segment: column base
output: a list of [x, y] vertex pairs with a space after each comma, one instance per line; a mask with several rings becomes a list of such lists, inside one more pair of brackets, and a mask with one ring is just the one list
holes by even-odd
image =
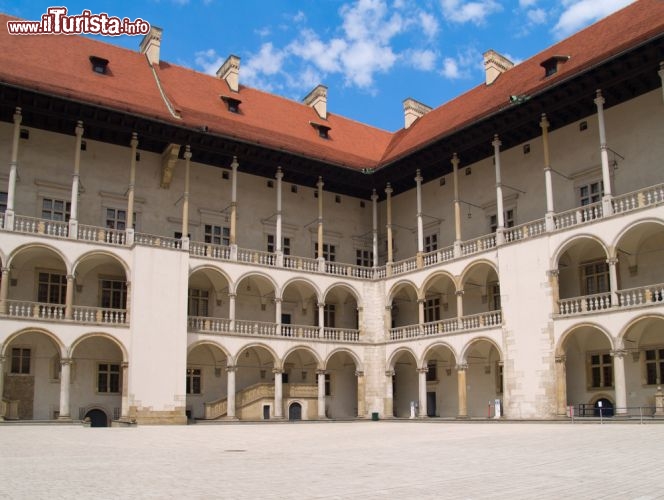
[[456, 420], [468, 420], [471, 418], [467, 415], [458, 415], [454, 418], [456, 418]]
[[223, 418], [222, 416], [220, 420], [227, 421], [238, 421], [240, 420], [239, 417], [235, 416], [224, 416]]
[[72, 422], [72, 420], [71, 416], [67, 415], [65, 416], [58, 416], [57, 420], [59, 421], [66, 422]]

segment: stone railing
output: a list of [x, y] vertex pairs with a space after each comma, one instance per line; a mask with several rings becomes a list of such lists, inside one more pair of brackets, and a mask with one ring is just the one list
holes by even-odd
[[39, 234], [57, 237], [67, 237], [69, 232], [69, 226], [68, 222], [42, 219], [19, 215], [16, 215], [14, 221], [14, 231], [18, 232]]
[[230, 333], [230, 320], [225, 318], [204, 317], [194, 316], [188, 316], [188, 331], [192, 332], [215, 333]]
[[317, 398], [318, 394], [318, 388], [317, 384], [289, 383], [284, 385], [284, 396], [291, 398]]
[[189, 251], [190, 255], [198, 257], [206, 257], [218, 260], [223, 260], [228, 261], [231, 257], [231, 250], [229, 246], [220, 245], [216, 245], [208, 243], [196, 242], [190, 242]]
[[392, 273], [395, 275], [401, 274], [412, 271], [417, 269], [417, 261], [416, 257], [412, 257], [393, 263], [392, 268]]
[[252, 320], [234, 320], [235, 332], [240, 334], [262, 336], [273, 336], [277, 335], [277, 327], [276, 323], [254, 321]]
[[360, 337], [359, 330], [355, 329], [335, 328], [324, 328], [323, 334], [323, 338], [326, 340], [349, 342], [358, 342]]
[[648, 188], [621, 195], [615, 196], [612, 200], [612, 205], [614, 213], [617, 214], [628, 212], [640, 208], [658, 204], [664, 202], [664, 184], [660, 184]]
[[389, 340], [400, 340], [414, 338], [420, 336], [420, 326], [416, 324], [414, 325], [409, 325], [395, 328], [391, 328], [389, 332]]
[[135, 243], [141, 245], [158, 247], [172, 249], [182, 249], [182, 243], [181, 239], [147, 234], [143, 233], [135, 233], [134, 240]]
[[27, 301], [7, 300], [7, 312], [8, 316], [22, 318], [34, 318], [50, 320], [64, 320], [65, 314], [65, 304], [56, 304], [40, 303]]
[[207, 420], [213, 420], [218, 418], [227, 414], [227, 399], [225, 396], [224, 398], [210, 402], [204, 403], [204, 418]]
[[297, 338], [316, 339], [320, 338], [320, 328], [316, 326], [308, 325], [298, 325], [290, 324], [286, 325], [282, 324], [280, 328], [281, 330], [281, 336], [288, 337]]
[[424, 335], [434, 335], [454, 332], [459, 329], [459, 322], [457, 318], [450, 318], [424, 324]]
[[237, 256], [237, 260], [240, 262], [255, 264], [266, 266], [275, 266], [277, 261], [276, 258], [276, 254], [263, 251], [238, 248]]
[[126, 244], [126, 233], [124, 230], [120, 230], [104, 228], [79, 224], [78, 227], [78, 239], [84, 241], [99, 243], [103, 243], [122, 246]]
[[611, 295], [610, 291], [605, 293], [563, 299], [558, 300], [559, 314], [562, 315], [571, 315], [586, 312], [593, 312], [610, 309], [612, 305]]
[[559, 230], [576, 226], [585, 223], [594, 221], [603, 217], [602, 202], [598, 202], [562, 212], [553, 215], [555, 229]]
[[485, 251], [496, 247], [496, 242], [495, 233], [490, 235], [481, 236], [481, 237], [466, 241], [461, 243], [461, 251], [463, 256], [471, 255]]
[[461, 328], [464, 330], [469, 330], [481, 328], [500, 326], [502, 323], [502, 313], [499, 309], [494, 311], [491, 311], [477, 314], [464, 316], [461, 319]]
[[424, 323], [422, 326], [415, 324], [389, 329], [389, 341], [409, 339], [423, 336], [441, 335], [457, 333], [477, 329], [498, 327], [502, 325], [502, 314], [501, 309], [487, 312], [455, 318], [450, 318]]
[[657, 284], [629, 289], [617, 291], [618, 303], [618, 307], [626, 307], [639, 306], [656, 303], [664, 303], [664, 284]]
[[544, 234], [546, 231], [545, 219], [541, 219], [530, 222], [509, 228], [506, 228], [504, 232], [505, 242], [512, 242], [521, 240]]
[[374, 273], [373, 268], [360, 266], [344, 263], [330, 262], [326, 262], [325, 268], [325, 272], [332, 275], [352, 277], [367, 279], [373, 278]]
[[319, 272], [319, 263], [317, 259], [310, 258], [304, 257], [293, 256], [287, 255], [289, 256], [284, 256], [284, 268], [290, 269], [313, 272]]
[[630, 289], [618, 290], [616, 293], [617, 300], [613, 300], [611, 292], [563, 299], [558, 300], [558, 316], [565, 316], [604, 311], [664, 304], [664, 284], [654, 284]]
[[82, 306], [73, 306], [73, 311], [72, 318], [75, 322], [88, 323], [93, 323], [109, 325], [124, 325], [128, 324], [127, 317], [127, 313], [125, 309], [118, 309], [94, 307]]
[[423, 263], [424, 267], [434, 266], [435, 265], [452, 260], [454, 257], [454, 246], [449, 246], [427, 253], [423, 254]]

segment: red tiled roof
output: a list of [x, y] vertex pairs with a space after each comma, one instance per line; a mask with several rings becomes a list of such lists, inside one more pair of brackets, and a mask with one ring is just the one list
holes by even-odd
[[[160, 94], [151, 68], [143, 54], [79, 36], [13, 36], [0, 29], [0, 81], [56, 95], [198, 129], [206, 125], [209, 132], [320, 160], [357, 169], [383, 166], [507, 106], [510, 95], [532, 95], [664, 31], [664, 2], [660, 0], [640, 0], [622, 10], [508, 70], [489, 86], [482, 84], [453, 100], [433, 110], [418, 120], [408, 129], [391, 133], [330, 113], [325, 124], [330, 127], [329, 139], [320, 138], [310, 123], [322, 121], [310, 106], [243, 86], [234, 95], [223, 80], [162, 61], [155, 69], [167, 97], [180, 114], [180, 119], [172, 116]], [[546, 78], [540, 64], [554, 55], [569, 55], [571, 59], [560, 65], [558, 73]], [[99, 75], [92, 71], [89, 57], [94, 55], [109, 60], [110, 75]], [[219, 95], [235, 97], [242, 101], [239, 114], [230, 113]], [[10, 17], [0, 14], [0, 22], [4, 26]]]

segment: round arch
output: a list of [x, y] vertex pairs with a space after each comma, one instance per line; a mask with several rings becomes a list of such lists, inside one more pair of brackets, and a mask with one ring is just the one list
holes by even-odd
[[76, 272], [79, 266], [89, 259], [93, 259], [96, 257], [106, 257], [111, 259], [118, 263], [124, 269], [125, 277], [128, 281], [130, 274], [130, 269], [128, 264], [119, 256], [111, 252], [104, 250], [92, 250], [81, 255], [73, 262], [72, 267], [72, 274]]
[[53, 342], [60, 352], [60, 357], [67, 358], [67, 350], [63, 342], [53, 333], [43, 328], [27, 327], [11, 334], [2, 345], [0, 352], [0, 355], [5, 356], [7, 355], [6, 349], [16, 338], [23, 334], [30, 333], [38, 333], [43, 334], [49, 338]]
[[394, 363], [402, 354], [407, 353], [411, 356], [415, 363], [417, 364], [418, 360], [418, 357], [412, 349], [408, 347], [400, 347], [396, 350], [389, 356], [388, 361], [386, 366], [387, 370], [394, 370]]
[[425, 279], [420, 288], [418, 298], [425, 298], [427, 288], [428, 288], [439, 278], [449, 278], [455, 288], [455, 292], [459, 288], [459, 284], [456, 277], [447, 271], [436, 271], [425, 278]]
[[388, 304], [391, 304], [394, 299], [395, 295], [402, 290], [411, 287], [414, 292], [415, 296], [418, 297], [419, 290], [415, 283], [409, 280], [400, 280], [392, 285], [388, 293]]
[[484, 336], [479, 336], [481, 337], [476, 337], [468, 341], [462, 349], [460, 353], [459, 358], [460, 362], [467, 362], [466, 358], [467, 354], [474, 345], [480, 342], [486, 342], [495, 348], [499, 356], [499, 360], [503, 361], [503, 355], [501, 347], [492, 339]]
[[639, 316], [630, 320], [627, 324], [622, 327], [616, 338], [616, 344], [624, 345], [625, 338], [628, 333], [634, 328], [642, 323], [646, 322], [650, 320], [657, 320], [664, 321], [664, 315], [659, 313], [647, 313]]
[[600, 246], [607, 258], [609, 257], [609, 249], [602, 239], [594, 235], [585, 233], [572, 236], [563, 241], [552, 254], [550, 269], [557, 269], [559, 265], [559, 260], [564, 254], [564, 253], [577, 244], [581, 243], [586, 240], [596, 243]]
[[279, 288], [275, 280], [268, 274], [252, 270], [245, 273], [240, 276], [234, 281], [229, 281], [229, 293], [237, 293], [239, 284], [245, 279], [255, 277], [264, 279], [270, 283], [276, 295]]
[[227, 273], [222, 269], [218, 267], [208, 264], [203, 264], [190, 269], [189, 271], [188, 278], [191, 278], [195, 273], [202, 272], [210, 272], [216, 274], [218, 274], [227, 281], [230, 288], [234, 282]]
[[308, 346], [304, 345], [297, 345], [288, 349], [284, 354], [282, 358], [284, 364], [290, 355], [299, 350], [304, 350], [312, 355], [317, 364], [317, 369], [324, 369], [323, 361], [320, 356], [315, 350]]
[[614, 349], [614, 339], [602, 326], [591, 322], [583, 322], [572, 326], [563, 332], [559, 339], [555, 349], [555, 356], [561, 356], [565, 354], [564, 346], [570, 336], [578, 330], [584, 328], [591, 328], [596, 330], [602, 334], [607, 340], [612, 349]]
[[615, 253], [620, 243], [626, 235], [633, 231], [637, 231], [644, 226], [650, 225], [661, 226], [662, 230], [664, 230], [664, 222], [663, 220], [650, 217], [646, 218], [633, 221], [629, 224], [625, 225], [617, 234], [612, 242], [611, 247], [615, 251], [608, 257], [613, 258], [618, 256]]
[[122, 354], [122, 362], [128, 362], [128, 353], [125, 347], [120, 340], [107, 333], [103, 332], [90, 332], [92, 333], [87, 333], [80, 336], [72, 343], [68, 350], [68, 356], [69, 358], [73, 357], [76, 349], [82, 342], [88, 339], [95, 338], [103, 338], [108, 340], [115, 344], [120, 350]]
[[57, 248], [41, 243], [27, 243], [14, 249], [8, 257], [6, 267], [10, 266], [25, 253], [34, 250], [41, 250], [49, 252], [55, 255], [61, 260], [65, 267], [67, 274], [71, 274], [72, 265], [66, 256]]
[[356, 371], [363, 372], [364, 370], [362, 362], [359, 356], [354, 352], [347, 348], [341, 347], [335, 349], [328, 354], [324, 361], [324, 367], [327, 368], [332, 357], [337, 354], [341, 353], [345, 353], [349, 355], [354, 362], [356, 367]]
[[316, 295], [318, 302], [322, 302], [323, 296], [320, 289], [314, 282], [302, 277], [293, 277], [284, 283], [281, 288], [275, 289], [278, 294], [278, 297], [283, 298], [284, 293], [289, 285], [296, 285], [299, 283], [309, 286], [313, 289]]
[[244, 352], [250, 349], [255, 348], [261, 348], [268, 352], [272, 357], [275, 369], [279, 369], [283, 367], [283, 361], [277, 354], [275, 350], [268, 345], [260, 342], [252, 342], [254, 343], [247, 344], [241, 347], [235, 355], [228, 358], [237, 361]]
[[430, 355], [434, 351], [439, 348], [444, 348], [449, 350], [452, 354], [456, 363], [459, 358], [458, 354], [456, 351], [451, 345], [445, 342], [438, 341], [426, 347], [421, 358], [417, 364], [424, 369], [427, 365], [427, 360]]
[[476, 268], [483, 265], [488, 265], [498, 276], [498, 269], [495, 263], [487, 259], [479, 259], [468, 264], [459, 275], [457, 285], [457, 290], [464, 287], [463, 285], [469, 274]]
[[229, 365], [234, 365], [234, 359], [226, 348], [222, 344], [218, 343], [213, 340], [209, 340], [199, 340], [187, 346], [187, 355], [191, 354], [196, 348], [200, 347], [209, 346], [220, 350], [226, 357], [229, 361]]
[[341, 288], [347, 291], [354, 297], [358, 307], [362, 307], [362, 300], [361, 296], [355, 288], [351, 286], [346, 283], [340, 282], [335, 282], [327, 287], [322, 294], [323, 301], [325, 302], [329, 293], [335, 288]]

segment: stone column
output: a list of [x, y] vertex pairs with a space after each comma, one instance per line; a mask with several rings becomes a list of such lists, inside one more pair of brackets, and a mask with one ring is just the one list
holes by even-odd
[[468, 366], [467, 363], [462, 363], [457, 365], [458, 389], [458, 419], [465, 419], [469, 418], [467, 408], [467, 398], [466, 375], [467, 370]]
[[424, 335], [425, 311], [424, 309], [425, 303], [425, 299], [419, 298], [418, 300], [417, 298], [418, 310], [418, 317], [419, 333], [421, 336]]
[[423, 223], [422, 216], [422, 197], [421, 186], [423, 178], [422, 177], [419, 169], [417, 169], [415, 178], [416, 186], [416, 194], [417, 210], [416, 214], [417, 220], [417, 260], [418, 268], [423, 268], [423, 263], [422, 256], [424, 249]]
[[188, 248], [189, 236], [188, 237], [189, 203], [190, 175], [190, 164], [192, 155], [189, 145], [186, 145], [184, 156], [185, 162], [184, 189], [182, 215], [182, 228], [181, 230], [182, 234], [181, 238], [183, 242], [183, 248]]
[[427, 367], [423, 368], [421, 367], [417, 369], [418, 373], [419, 404], [419, 411], [418, 416], [421, 418], [427, 417], [427, 394], [426, 375], [428, 371]]
[[542, 112], [540, 126], [542, 130], [543, 153], [544, 161], [545, 187], [546, 193], [546, 205], [545, 222], [546, 230], [549, 232], [553, 231], [555, 227], [553, 216], [554, 216], [554, 205], [551, 169], [549, 147], [549, 138], [548, 134], [549, 124], [546, 114]]
[[499, 139], [498, 135], [496, 134], [492, 143], [494, 150], [495, 169], [496, 181], [497, 218], [496, 244], [501, 244], [505, 241], [504, 236], [505, 224], [504, 217], [503, 196], [502, 192], [501, 175], [500, 147], [502, 143]]
[[130, 142], [131, 150], [129, 183], [128, 187], [127, 198], [126, 235], [126, 242], [128, 245], [132, 245], [134, 240], [134, 213], [135, 191], [136, 160], [137, 148], [138, 144], [137, 133], [133, 132]]
[[[4, 379], [5, 375], [4, 368], [4, 363], [6, 359], [6, 356], [0, 356], [0, 405], [2, 402], [4, 391]], [[4, 419], [5, 415], [1, 413], [0, 414], [0, 422], [4, 421]]]
[[463, 289], [455, 291], [457, 306], [457, 314], [458, 328], [463, 329], [462, 321], [463, 313], [463, 300], [464, 290]]
[[594, 101], [597, 107], [599, 136], [600, 140], [600, 152], [602, 171], [602, 175], [604, 191], [604, 196], [602, 200], [603, 215], [606, 216], [613, 214], [612, 203], [612, 193], [611, 178], [609, 166], [605, 124], [604, 111], [604, 107], [605, 99], [603, 98], [601, 90], [597, 89]]
[[366, 415], [366, 381], [364, 376], [364, 372], [360, 371], [356, 371], [355, 374], [357, 378], [357, 396], [358, 400], [357, 402], [358, 406], [357, 408], [358, 418], [364, 418]]
[[318, 391], [317, 404], [317, 418], [323, 420], [321, 419], [326, 419], [325, 405], [326, 401], [325, 396], [325, 370], [317, 370], [317, 387]]
[[459, 192], [458, 169], [460, 160], [456, 152], [454, 153], [451, 161], [453, 168], [454, 203], [454, 215], [455, 231], [454, 252], [454, 256], [458, 258], [461, 257], [461, 227], [460, 204]]
[[373, 261], [373, 267], [376, 268], [378, 261], [378, 225], [377, 204], [378, 196], [375, 189], [373, 189], [371, 197], [372, 205], [372, 239]]
[[662, 91], [662, 100], [664, 103], [664, 61], [659, 62], [659, 68], [658, 74], [662, 82], [662, 87], [661, 85]]
[[566, 356], [555, 356], [556, 396], [556, 416], [563, 417], [567, 415], [567, 403], [566, 380]]
[[283, 419], [283, 407], [282, 370], [274, 368], [273, 371], [275, 380], [274, 381], [275, 386], [274, 413], [274, 419]]
[[235, 366], [229, 365], [226, 370], [227, 372], [227, 419], [236, 419], [236, 390], [235, 386], [236, 370]]
[[384, 327], [387, 337], [387, 339], [389, 339], [392, 326], [392, 305], [390, 304], [385, 306]]
[[69, 237], [73, 239], [77, 239], [78, 219], [78, 197], [80, 182], [80, 156], [83, 131], [83, 121], [78, 121], [75, 130], [75, 134], [76, 138], [75, 143], [74, 170], [72, 180], [71, 201], [71, 205], [69, 227]]
[[122, 383], [121, 406], [121, 415], [120, 420], [127, 421], [129, 418], [129, 403], [128, 380], [128, 363], [124, 361], [121, 365], [122, 371]]
[[13, 117], [13, 126], [12, 145], [9, 168], [10, 167], [9, 173], [7, 199], [7, 207], [5, 213], [4, 229], [9, 230], [14, 230], [15, 200], [15, 190], [17, 177], [19, 144], [20, 132], [20, 127], [22, 120], [21, 107], [16, 107]]
[[560, 310], [559, 301], [559, 269], [552, 269], [547, 271], [547, 275], [549, 279], [549, 285], [551, 289], [552, 298], [553, 304], [553, 310], [554, 314], [559, 314]]
[[2, 275], [0, 282], [0, 314], [8, 314], [8, 291], [10, 276], [10, 267], [2, 267], [1, 271]]
[[388, 182], [386, 187], [385, 192], [387, 196], [386, 201], [387, 218], [386, 219], [387, 245], [387, 255], [388, 275], [392, 274], [391, 273], [391, 266], [393, 262], [392, 223], [392, 216], [391, 197], [393, 190], [390, 183]]
[[317, 239], [318, 250], [317, 253], [317, 257], [319, 261], [319, 272], [325, 272], [325, 263], [323, 251], [324, 240], [323, 233], [323, 188], [324, 184], [320, 176], [316, 185], [317, 186], [318, 200]]
[[616, 415], [627, 415], [626, 385], [625, 380], [625, 375], [624, 358], [626, 354], [626, 351], [622, 349], [617, 349], [612, 351], [613, 361], [615, 396], [616, 403], [615, 406], [615, 411]]
[[[277, 256], [277, 266], [283, 266], [282, 221], [282, 180], [284, 175], [281, 167], [278, 167], [277, 172], [275, 175], [276, 180], [277, 204], [276, 221], [275, 248]], [[280, 315], [278, 318], [278, 323], [280, 323]]]
[[276, 296], [274, 300], [275, 306], [275, 322], [277, 326], [277, 330], [276, 334], [281, 336], [281, 332], [282, 308], [282, 298], [277, 298]]
[[131, 301], [131, 282], [127, 280], [126, 285], [126, 295], [125, 318], [125, 322], [128, 326], [130, 323]]
[[614, 306], [618, 306], [619, 302], [618, 291], [617, 270], [618, 258], [610, 258], [606, 260], [609, 267], [609, 281], [611, 296], [611, 304]]
[[394, 370], [388, 370], [385, 372], [386, 378], [386, 389], [384, 403], [384, 414], [383, 418], [393, 418], [394, 414], [393, 401], [393, 377], [395, 373]]
[[60, 384], [60, 392], [59, 419], [62, 420], [71, 420], [70, 413], [70, 378], [72, 359], [64, 358], [59, 362], [61, 363]]
[[320, 302], [316, 305], [318, 305], [318, 312], [319, 332], [319, 336], [321, 339], [324, 338], [325, 316], [324, 309], [325, 305], [324, 302]]
[[236, 220], [237, 218], [237, 170], [239, 165], [236, 156], [234, 156], [231, 164], [232, 174], [231, 208], [230, 229], [230, 235], [229, 239], [230, 245], [235, 246], [237, 245], [237, 224]]
[[67, 282], [66, 287], [65, 315], [65, 319], [71, 320], [73, 317], [73, 299], [75, 283], [75, 278], [73, 274], [68, 274], [66, 277]]
[[229, 330], [234, 332], [235, 328], [236, 306], [236, 293], [229, 293]]

